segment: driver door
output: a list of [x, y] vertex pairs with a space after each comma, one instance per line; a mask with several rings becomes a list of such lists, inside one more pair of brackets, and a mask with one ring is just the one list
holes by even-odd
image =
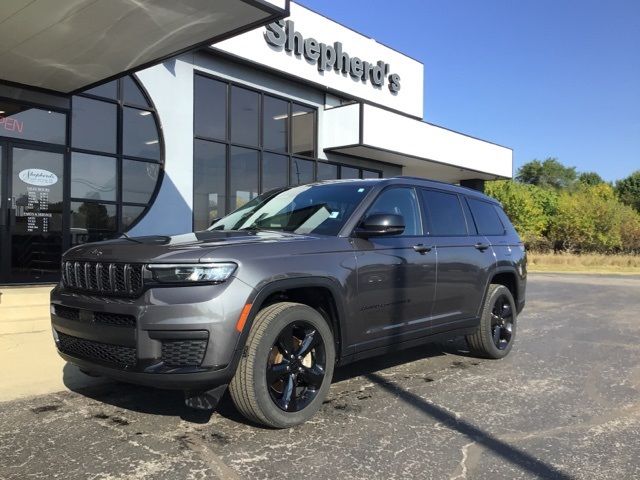
[[382, 191], [364, 216], [376, 213], [389, 213], [402, 215], [406, 229], [402, 234], [396, 235], [352, 239], [356, 254], [358, 293], [355, 301], [357, 313], [353, 330], [357, 353], [363, 351], [429, 334], [429, 322], [435, 296], [436, 278], [436, 251], [428, 246], [428, 240], [423, 234], [422, 217], [416, 191], [411, 187], [397, 187], [393, 186]]

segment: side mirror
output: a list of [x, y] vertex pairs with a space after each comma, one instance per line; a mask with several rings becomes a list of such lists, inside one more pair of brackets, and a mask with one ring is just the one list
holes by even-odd
[[355, 230], [355, 235], [361, 238], [380, 236], [398, 235], [403, 233], [405, 229], [404, 219], [401, 215], [393, 214], [372, 214], [367, 216]]

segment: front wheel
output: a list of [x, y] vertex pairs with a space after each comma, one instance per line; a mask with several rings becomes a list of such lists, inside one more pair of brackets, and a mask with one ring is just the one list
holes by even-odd
[[266, 307], [258, 313], [248, 337], [246, 348], [230, 386], [230, 394], [238, 410], [250, 420], [275, 428], [286, 428], [300, 424], [312, 417], [320, 407], [328, 392], [331, 382], [335, 360], [335, 346], [331, 330], [320, 313], [306, 305], [288, 302], [283, 302]]
[[468, 345], [473, 353], [484, 358], [499, 359], [505, 357], [510, 351], [515, 339], [517, 314], [514, 300], [511, 291], [503, 285], [491, 284], [488, 290], [481, 314], [480, 323], [474, 333], [466, 337]]

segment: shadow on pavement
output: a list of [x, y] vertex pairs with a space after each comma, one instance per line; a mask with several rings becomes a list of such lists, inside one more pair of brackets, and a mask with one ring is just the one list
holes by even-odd
[[572, 477], [558, 469], [541, 461], [529, 454], [500, 440], [463, 419], [456, 417], [444, 409], [427, 401], [419, 396], [404, 389], [392, 381], [387, 380], [378, 374], [372, 373], [365, 375], [368, 379], [414, 408], [421, 411], [438, 422], [476, 442], [497, 456], [510, 463], [515, 465], [528, 472], [542, 478], [571, 479]]

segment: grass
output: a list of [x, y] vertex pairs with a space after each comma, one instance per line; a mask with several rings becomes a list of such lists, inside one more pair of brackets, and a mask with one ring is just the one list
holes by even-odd
[[613, 254], [609, 255], [601, 254], [542, 253], [528, 252], [528, 270], [531, 272], [565, 272], [588, 273], [640, 274], [640, 255], [623, 255]]

